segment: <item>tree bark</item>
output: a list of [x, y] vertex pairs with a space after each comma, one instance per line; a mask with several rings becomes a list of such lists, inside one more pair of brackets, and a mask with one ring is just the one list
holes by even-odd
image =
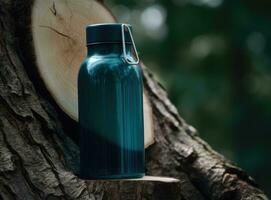
[[71, 119], [61, 117], [63, 114], [49, 96], [42, 83], [37, 76], [35, 63], [24, 52], [31, 48], [31, 35], [28, 30], [30, 22], [31, 6], [33, 2], [20, 0], [15, 1], [3, 0], [0, 3], [0, 198], [5, 199], [129, 199], [183, 199], [190, 200], [213, 199], [249, 200], [268, 199], [251, 177], [213, 150], [207, 143], [200, 139], [194, 128], [186, 123], [179, 115], [176, 109], [169, 100], [165, 91], [155, 80], [150, 72], [144, 66], [144, 86], [152, 107], [155, 142], [146, 151], [146, 174], [154, 176], [170, 176], [180, 180], [158, 178], [154, 177], [136, 180], [102, 181], [87, 181], [79, 179], [76, 175], [78, 164], [79, 153], [78, 145], [67, 135], [72, 135], [76, 139], [77, 135], [72, 133], [76, 128], [65, 131], [67, 126], [76, 126], [76, 122], [70, 125]]

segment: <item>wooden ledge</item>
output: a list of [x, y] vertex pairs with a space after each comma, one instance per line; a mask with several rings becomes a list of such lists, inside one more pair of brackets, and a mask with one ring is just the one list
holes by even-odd
[[86, 181], [91, 192], [99, 192], [104, 191], [104, 199], [127, 199], [131, 200], [144, 199], [178, 200], [182, 200], [181, 193], [181, 185], [180, 180], [173, 178], [169, 177], [151, 176], [143, 176], [145, 177], [134, 179], [125, 179], [103, 180], [92, 180]]

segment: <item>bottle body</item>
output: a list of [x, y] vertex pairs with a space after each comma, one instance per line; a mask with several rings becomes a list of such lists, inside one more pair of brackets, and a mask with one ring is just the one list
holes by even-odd
[[80, 128], [80, 177], [87, 179], [101, 179], [139, 177], [144, 176], [144, 136], [143, 113], [143, 101], [142, 76], [140, 66], [126, 64], [121, 57], [121, 46], [118, 44], [102, 44], [97, 47], [93, 47], [93, 51], [85, 60], [80, 69], [78, 77], [79, 118]]

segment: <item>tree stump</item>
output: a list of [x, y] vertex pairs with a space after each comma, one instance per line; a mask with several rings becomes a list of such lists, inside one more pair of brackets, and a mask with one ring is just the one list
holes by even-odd
[[[48, 64], [53, 66], [57, 56], [73, 56], [68, 54], [59, 55], [54, 52], [54, 46], [47, 46], [41, 54], [37, 54], [37, 42], [42, 35], [31, 28], [34, 23], [33, 16], [39, 16], [44, 10], [33, 11], [36, 5], [44, 5], [49, 2], [51, 15], [58, 16], [60, 20], [68, 17], [60, 15], [59, 4], [64, 4], [72, 10], [72, 4], [81, 5], [101, 12], [81, 12], [90, 17], [96, 17], [103, 11], [110, 16], [103, 5], [93, 0], [60, 0], [56, 1], [48, 0], [1, 0], [0, 5], [0, 198], [5, 199], [142, 199], [183, 199], [190, 200], [213, 199], [247, 200], [268, 199], [250, 176], [212, 149], [207, 143], [200, 139], [195, 129], [184, 121], [167, 97], [165, 90], [158, 84], [145, 66], [143, 70], [145, 93], [148, 102], [147, 109], [152, 114], [148, 121], [148, 125], [153, 128], [153, 142], [146, 150], [146, 174], [153, 176], [165, 176], [174, 178], [148, 177], [136, 180], [94, 181], [87, 181], [79, 179], [76, 174], [79, 156], [79, 148], [75, 141], [78, 139], [77, 124], [73, 119], [67, 116], [68, 112], [64, 108], [63, 100], [57, 100], [56, 95], [48, 86], [49, 85], [41, 75], [41, 55], [47, 52], [52, 56], [48, 58]], [[40, 29], [48, 29], [59, 35], [64, 34], [58, 30], [49, 28], [42, 24]], [[71, 36], [64, 33], [68, 45], [74, 44], [67, 38]], [[98, 21], [90, 22], [102, 22], [105, 15], [101, 15]], [[53, 81], [60, 77], [48, 77]], [[51, 74], [49, 66], [47, 73]], [[48, 45], [53, 43], [48, 41]]]

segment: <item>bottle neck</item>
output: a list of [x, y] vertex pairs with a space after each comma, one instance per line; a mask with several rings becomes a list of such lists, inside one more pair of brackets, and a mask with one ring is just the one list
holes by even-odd
[[[112, 56], [116, 55], [120, 56], [119, 55], [123, 54], [123, 48], [121, 43], [100, 43], [98, 44], [92, 44], [87, 46], [87, 55], [88, 57], [96, 55], [104, 55], [104, 56], [108, 55], [112, 55]], [[127, 55], [132, 55], [132, 45], [130, 44], [126, 44], [126, 51]]]

